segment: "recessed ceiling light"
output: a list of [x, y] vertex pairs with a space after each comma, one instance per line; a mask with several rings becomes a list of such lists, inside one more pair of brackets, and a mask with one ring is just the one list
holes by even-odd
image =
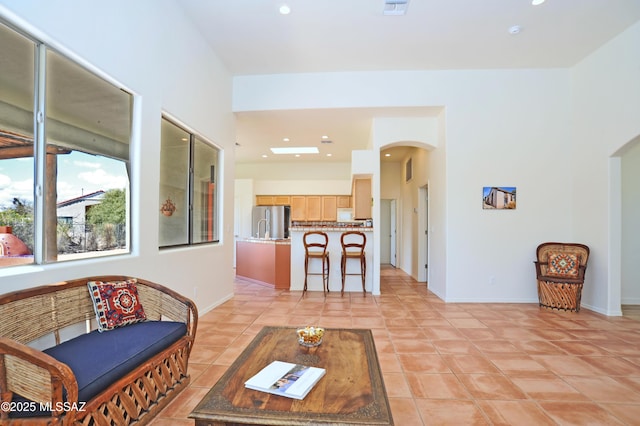
[[545, 0], [532, 0], [532, 3], [531, 4], [535, 6], [539, 5], [545, 2]]
[[407, 10], [409, 0], [385, 0], [384, 4], [383, 15], [405, 15]]
[[385, 157], [389, 157], [392, 155], [390, 153], [386, 153], [385, 156]]
[[510, 26], [509, 30], [508, 30], [511, 35], [515, 35], [519, 34], [522, 30], [521, 26], [517, 25], [515, 25], [511, 27]]
[[323, 135], [322, 138], [323, 139], [328, 139], [328, 136], [327, 135]]
[[319, 152], [318, 147], [274, 147], [269, 149], [275, 154], [318, 154]]
[[263, 153], [262, 158], [268, 158], [268, 157], [265, 153], [264, 155]]
[[285, 142], [289, 142], [290, 140], [290, 139], [285, 137], [284, 139], [283, 137], [283, 141]]
[[296, 154], [295, 157], [300, 157], [300, 154]]
[[288, 5], [284, 4], [280, 6], [279, 10], [280, 14], [284, 15], [288, 15], [291, 11], [290, 7]]
[[327, 153], [326, 155], [327, 157], [331, 157], [333, 155], [331, 153]]

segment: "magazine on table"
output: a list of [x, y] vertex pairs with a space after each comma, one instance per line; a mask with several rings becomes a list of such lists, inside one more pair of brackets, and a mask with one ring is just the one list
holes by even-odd
[[325, 373], [326, 369], [279, 361], [274, 361], [244, 383], [245, 387], [251, 389], [270, 393], [296, 399], [303, 399]]

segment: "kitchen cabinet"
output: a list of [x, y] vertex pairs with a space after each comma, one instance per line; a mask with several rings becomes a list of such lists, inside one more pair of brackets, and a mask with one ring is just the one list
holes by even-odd
[[257, 195], [256, 198], [256, 204], [257, 206], [261, 206], [274, 205], [275, 198], [274, 196], [262, 195]]
[[274, 205], [289, 205], [291, 204], [290, 197], [291, 196], [285, 195], [278, 195], [274, 196]]
[[322, 220], [322, 207], [321, 196], [306, 196], [306, 221], [318, 221]]
[[242, 277], [268, 284], [278, 289], [289, 289], [290, 285], [291, 255], [291, 247], [289, 241], [255, 240], [249, 239], [236, 242], [236, 275]]
[[290, 196], [286, 195], [256, 195], [256, 206], [281, 205], [290, 205], [291, 203]]
[[371, 182], [371, 178], [354, 178], [353, 193], [353, 197], [354, 219], [366, 219], [371, 218], [371, 211], [372, 197]]
[[291, 196], [290, 199], [291, 205], [290, 216], [292, 221], [306, 221], [306, 196]]
[[339, 208], [350, 208], [351, 206], [351, 196], [336, 196], [336, 207]]
[[322, 221], [337, 221], [337, 196], [322, 196]]
[[352, 196], [346, 195], [256, 195], [256, 206], [287, 205], [291, 206], [290, 217], [292, 221], [337, 221], [337, 208], [352, 208]]

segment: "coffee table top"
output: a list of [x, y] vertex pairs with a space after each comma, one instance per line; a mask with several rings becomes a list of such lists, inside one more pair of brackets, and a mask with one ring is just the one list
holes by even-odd
[[[367, 329], [326, 329], [322, 344], [314, 348], [307, 348], [297, 344], [296, 327], [267, 327], [263, 328], [192, 412], [190, 417], [196, 419], [196, 424], [206, 424], [211, 421], [244, 424], [289, 425], [328, 424], [359, 425], [394, 425], [371, 331]], [[245, 388], [243, 383], [274, 360], [276, 360], [324, 368], [327, 372], [302, 401]]]

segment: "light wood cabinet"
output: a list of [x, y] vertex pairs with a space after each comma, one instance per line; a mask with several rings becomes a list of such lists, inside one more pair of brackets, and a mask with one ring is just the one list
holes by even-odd
[[322, 211], [321, 196], [306, 196], [306, 221], [318, 221], [322, 220]]
[[290, 197], [291, 196], [285, 195], [278, 195], [274, 196], [274, 205], [289, 205], [291, 204]]
[[275, 199], [275, 197], [273, 196], [261, 195], [257, 195], [256, 198], [256, 205], [261, 206], [270, 205], [274, 205]]
[[371, 218], [371, 205], [372, 201], [371, 178], [356, 178], [354, 182], [353, 198], [354, 216], [355, 219], [366, 219]]
[[286, 195], [256, 195], [256, 205], [262, 206], [267, 205], [290, 205], [291, 201], [290, 196]]
[[322, 196], [322, 221], [337, 221], [337, 196]]
[[292, 221], [302, 221], [306, 220], [306, 196], [291, 196], [290, 199], [291, 205], [290, 216]]
[[351, 206], [351, 196], [337, 196], [336, 199], [336, 207], [339, 208], [350, 208]]
[[290, 214], [291, 221], [337, 221], [337, 208], [352, 208], [352, 196], [344, 195], [256, 195], [256, 205], [260, 206], [271, 205], [288, 205], [291, 207]]

